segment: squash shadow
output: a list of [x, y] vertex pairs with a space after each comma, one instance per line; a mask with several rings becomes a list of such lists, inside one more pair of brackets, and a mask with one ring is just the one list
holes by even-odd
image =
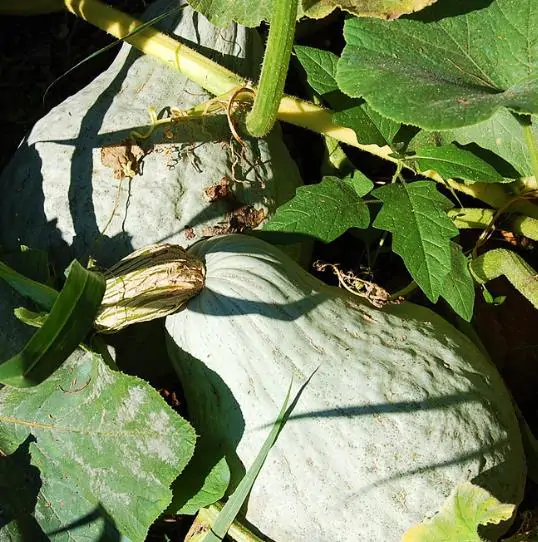
[[[143, 54], [133, 48], [124, 58], [117, 72], [82, 118], [77, 130], [78, 136], [62, 140], [51, 138], [29, 143], [24, 141], [17, 153], [22, 159], [9, 162], [0, 180], [0, 187], [6, 192], [16, 190], [19, 196], [11, 208], [2, 210], [0, 242], [9, 249], [15, 249], [22, 243], [31, 247], [49, 250], [56, 264], [63, 269], [74, 257], [85, 260], [90, 254], [103, 266], [110, 265], [133, 250], [131, 235], [125, 229], [114, 235], [102, 235], [97, 222], [92, 179], [95, 149], [114, 144], [128, 136], [131, 130], [103, 133], [102, 128], [104, 119], [115, 98], [122, 90], [127, 73], [133, 64]], [[66, 243], [55, 220], [47, 220], [43, 182], [43, 165], [39, 148], [41, 144], [67, 145], [73, 147], [67, 192], [69, 211], [73, 232], [73, 239]], [[185, 40], [192, 48], [210, 56], [226, 67], [251, 78], [254, 74], [244, 72], [258, 70], [260, 66], [253, 67], [251, 52], [261, 49], [259, 41], [249, 34], [244, 59], [231, 54], [223, 54], [203, 46], [199, 32], [197, 41]], [[215, 139], [215, 134], [226, 133], [226, 119], [204, 119], [202, 128], [194, 123], [191, 130], [178, 131], [177, 144], [193, 144], [192, 133], [203, 134], [199, 143]], [[172, 34], [184, 16], [184, 12], [180, 11], [155, 25], [166, 33]], [[164, 12], [177, 3], [166, 0], [154, 4], [142, 19], [147, 20]], [[217, 201], [213, 206], [209, 205], [195, 218], [194, 223], [203, 221], [222, 213], [222, 205]], [[194, 12], [191, 24], [197, 29], [200, 16]], [[129, 195], [127, 203], [122, 213], [129, 213]], [[65, 114], [70, 116], [78, 112], [65, 109]], [[241, 54], [239, 44], [234, 53]], [[176, 101], [171, 95], [170, 106]], [[12, 184], [11, 178], [18, 180]], [[174, 36], [181, 41], [181, 36]]]
[[[169, 356], [182, 384], [186, 398], [189, 418], [198, 435], [194, 456], [186, 468], [174, 483], [174, 497], [173, 504], [176, 510], [201, 489], [204, 481], [209, 475], [212, 469], [224, 458], [230, 470], [229, 489], [234, 489], [247, 471], [236, 453], [236, 449], [243, 436], [245, 424], [241, 409], [233, 394], [222, 378], [214, 371], [210, 369], [200, 360], [178, 347], [170, 335], [166, 332], [166, 342]], [[204, 402], [204, 407], [189, 412], [189, 404], [199, 404]], [[194, 387], [184, 384], [194, 380], [200, 384]]]

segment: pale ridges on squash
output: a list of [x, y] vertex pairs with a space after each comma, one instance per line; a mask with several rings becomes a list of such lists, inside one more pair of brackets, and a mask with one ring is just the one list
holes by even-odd
[[[119, 180], [114, 177], [114, 167], [119, 166], [113, 153], [102, 157], [100, 148], [123, 141], [134, 127], [150, 124], [148, 108], [153, 106], [158, 113], [170, 105], [185, 109], [212, 98], [205, 91], [169, 67], [124, 45], [111, 67], [79, 92], [56, 107], [37, 123], [20, 147], [0, 179], [3, 197], [0, 202], [0, 243], [12, 249], [22, 243], [49, 251], [64, 265], [74, 257], [95, 256], [101, 266], [108, 266], [138, 248], [159, 242], [168, 242], [188, 246], [223, 222], [226, 229], [230, 209], [245, 204], [268, 213], [294, 195], [296, 187], [301, 183], [297, 169], [282, 141], [278, 127], [264, 140], [246, 140], [243, 159], [238, 159], [229, 145], [231, 137], [226, 120], [178, 123], [170, 140], [162, 129], [150, 140], [154, 145], [138, 168], [135, 162], [130, 168], [141, 172], [134, 177], [121, 179], [121, 195], [116, 207]], [[159, 24], [163, 30], [172, 31], [183, 41], [246, 77], [256, 78], [260, 63], [260, 40], [256, 32], [234, 24], [226, 28], [216, 28], [186, 5], [184, 9]], [[222, 198], [210, 203], [204, 193], [205, 189], [217, 185], [224, 176], [232, 180], [233, 200]], [[144, 18], [149, 18], [177, 6], [177, 0], [160, 0], [151, 5]], [[115, 209], [115, 214], [101, 243], [95, 244]], [[129, 153], [138, 157], [137, 148]]]
[[197, 243], [191, 250], [205, 259], [207, 272], [206, 288], [180, 312], [167, 318], [167, 330], [177, 346], [169, 348], [184, 385], [192, 420], [202, 438], [212, 441], [216, 459], [224, 453], [238, 476], [243, 472], [235, 451], [246, 468], [252, 464], [279, 410], [293, 374], [296, 388], [319, 366], [261, 472], [250, 497], [247, 519], [273, 540], [324, 542], [328, 540], [382, 542], [398, 542], [406, 529], [436, 512], [456, 485], [467, 478], [484, 487], [503, 502], [520, 503], [524, 487], [525, 465], [519, 430], [510, 397], [498, 373], [470, 341], [432, 311], [407, 303], [377, 311], [342, 291], [325, 286], [269, 245], [247, 236], [227, 236]]

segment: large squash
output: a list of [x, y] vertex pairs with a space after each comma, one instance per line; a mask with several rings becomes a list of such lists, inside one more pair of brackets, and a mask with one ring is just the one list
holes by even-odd
[[[278, 125], [265, 140], [246, 139], [243, 147], [233, 140], [225, 116], [197, 121], [180, 119], [170, 130], [158, 129], [149, 140], [132, 145], [127, 140], [133, 128], [150, 123], [149, 107], [160, 113], [173, 106], [186, 109], [212, 98], [204, 90], [167, 66], [124, 45], [113, 64], [90, 84], [52, 110], [35, 125], [0, 178], [0, 244], [16, 249], [21, 243], [51, 252], [55, 260], [65, 265], [74, 257], [94, 256], [105, 267], [138, 248], [158, 242], [174, 242], [187, 247], [202, 236], [257, 227], [277, 206], [293, 196], [300, 181], [297, 169], [282, 141]], [[260, 64], [260, 41], [256, 32], [234, 24], [224, 28], [216, 28], [185, 4], [183, 9], [159, 24], [163, 30], [172, 32], [182, 41], [246, 77], [256, 79]], [[178, 6], [177, 0], [160, 0], [151, 5], [144, 18], [149, 18]]]
[[511, 399], [497, 371], [470, 340], [429, 309], [407, 303], [375, 309], [342, 290], [322, 284], [275, 248], [253, 237], [234, 235], [202, 241], [189, 250], [206, 261], [206, 287], [180, 312], [167, 318], [171, 354], [185, 389], [191, 419], [206, 446], [214, 454], [212, 465], [224, 456], [232, 468], [235, 483], [253, 461], [274, 422], [292, 376], [297, 387], [318, 367], [268, 458], [250, 496], [246, 518], [265, 535], [278, 542], [397, 542], [408, 528], [434, 514], [454, 488], [463, 480], [472, 480], [505, 503], [520, 503], [525, 482], [525, 463], [519, 430]]

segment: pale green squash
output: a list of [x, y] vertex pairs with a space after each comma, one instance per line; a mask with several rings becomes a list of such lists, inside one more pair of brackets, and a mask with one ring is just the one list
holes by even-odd
[[[55, 260], [65, 265], [74, 257], [94, 256], [102, 266], [108, 266], [134, 250], [158, 242], [171, 242], [187, 246], [204, 236], [226, 231], [237, 226], [229, 213], [241, 206], [250, 206], [253, 225], [291, 197], [301, 182], [297, 169], [282, 140], [278, 126], [265, 140], [245, 140], [245, 147], [231, 146], [232, 137], [225, 117], [200, 121], [180, 121], [171, 134], [164, 130], [157, 130], [149, 141], [139, 143], [149, 147], [142, 158], [131, 148], [131, 157], [141, 159], [141, 165], [133, 162], [130, 167], [137, 175], [119, 180], [113, 176], [121, 161], [107, 145], [119, 145], [135, 127], [151, 123], [148, 108], [153, 107], [159, 113], [172, 106], [188, 109], [213, 97], [169, 67], [124, 45], [113, 64], [90, 84], [52, 110], [36, 124], [0, 177], [0, 243], [11, 250], [22, 244], [48, 251]], [[162, 29], [173, 33], [181, 40], [246, 77], [255, 79], [261, 63], [259, 35], [255, 31], [235, 24], [225, 28], [216, 28], [185, 4], [184, 9], [159, 24]], [[205, 191], [220, 184], [223, 178], [229, 179], [230, 197], [210, 201]], [[144, 20], [178, 6], [177, 0], [159, 0], [149, 7]], [[102, 231], [106, 236], [99, 241]]]
[[407, 303], [375, 309], [342, 290], [322, 284], [275, 248], [253, 237], [232, 235], [200, 242], [189, 249], [206, 261], [206, 287], [178, 313], [167, 318], [171, 354], [185, 389], [191, 419], [213, 457], [206, 462], [213, 465], [224, 455], [232, 469], [233, 485], [253, 461], [273, 423], [292, 377], [296, 388], [319, 366], [268, 458], [250, 496], [246, 519], [276, 542], [397, 542], [408, 528], [435, 513], [456, 485], [467, 479], [487, 489], [502, 502], [518, 504], [522, 499], [526, 469], [520, 434], [511, 399], [498, 372], [470, 340], [429, 309]]

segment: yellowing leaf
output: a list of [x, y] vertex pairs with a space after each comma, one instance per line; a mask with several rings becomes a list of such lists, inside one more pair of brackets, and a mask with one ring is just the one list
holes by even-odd
[[434, 517], [410, 528], [402, 537], [402, 542], [483, 542], [476, 530], [481, 525], [498, 524], [511, 518], [516, 505], [501, 503], [486, 490], [469, 482], [464, 482], [458, 486]]
[[436, 2], [438, 0], [303, 0], [303, 7], [305, 15], [312, 18], [321, 18], [331, 13], [334, 9], [339, 8], [358, 16], [391, 19], [397, 18], [401, 15], [418, 11]]

